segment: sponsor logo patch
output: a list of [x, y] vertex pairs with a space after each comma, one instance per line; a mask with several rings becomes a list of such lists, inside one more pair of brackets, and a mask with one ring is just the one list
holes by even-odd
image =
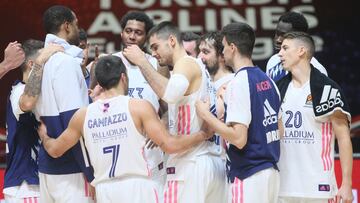
[[167, 174], [175, 174], [175, 167], [168, 167], [166, 170]]
[[318, 190], [321, 191], [329, 192], [330, 190], [330, 185], [326, 184], [319, 184], [318, 186]]

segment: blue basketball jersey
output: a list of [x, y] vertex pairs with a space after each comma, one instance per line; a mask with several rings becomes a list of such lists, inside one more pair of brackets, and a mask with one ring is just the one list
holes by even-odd
[[6, 160], [7, 164], [4, 181], [4, 188], [16, 186], [20, 186], [24, 180], [29, 184], [35, 185], [39, 185], [38, 170], [38, 160], [39, 138], [36, 130], [38, 125], [38, 123], [33, 113], [29, 112], [19, 114], [13, 111], [12, 105], [18, 105], [20, 95], [25, 85], [16, 80], [11, 94], [20, 94], [18, 97], [11, 95], [15, 98], [12, 102], [9, 95], [7, 106], [6, 118], [7, 130], [7, 138], [6, 143], [7, 147]]
[[246, 145], [242, 149], [238, 149], [235, 145], [230, 144], [228, 151], [228, 155], [230, 160], [230, 165], [229, 178], [232, 183], [236, 177], [242, 180], [254, 174], [259, 171], [272, 167], [277, 168], [277, 163], [279, 159], [280, 151], [278, 124], [278, 118], [280, 106], [280, 100], [277, 88], [273, 81], [258, 67], [246, 67], [241, 69], [236, 73], [234, 78], [227, 87], [226, 98], [226, 117], [225, 119], [227, 124], [234, 123], [240, 123], [248, 126], [248, 136]]

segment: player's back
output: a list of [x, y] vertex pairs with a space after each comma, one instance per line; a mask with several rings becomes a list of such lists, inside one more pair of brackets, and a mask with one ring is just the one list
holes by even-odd
[[93, 165], [95, 178], [92, 184], [95, 185], [103, 181], [106, 181], [114, 178], [133, 177], [146, 177], [150, 176], [147, 164], [143, 154], [145, 142], [145, 137], [139, 133], [133, 121], [129, 108], [129, 102], [130, 98], [127, 96], [118, 96], [104, 100], [98, 100], [88, 106], [86, 116], [84, 122], [84, 134], [85, 144], [88, 150], [91, 163]]

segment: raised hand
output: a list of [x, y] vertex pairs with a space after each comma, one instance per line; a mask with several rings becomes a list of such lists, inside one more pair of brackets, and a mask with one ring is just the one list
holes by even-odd
[[24, 62], [25, 58], [25, 54], [21, 46], [21, 44], [16, 41], [12, 42], [10, 42], [4, 51], [4, 58], [3, 62], [7, 69], [10, 70], [14, 69], [18, 67]]
[[139, 66], [147, 61], [145, 54], [140, 48], [139, 46], [135, 45], [129, 45], [123, 50], [123, 54], [131, 63], [136, 65]]

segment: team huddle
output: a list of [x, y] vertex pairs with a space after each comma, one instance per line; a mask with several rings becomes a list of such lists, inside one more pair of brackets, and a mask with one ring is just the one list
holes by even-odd
[[[7, 107], [7, 167], [5, 177], [4, 193], [6, 202], [49, 203], [111, 202], [216, 203], [304, 203], [352, 202], [352, 151], [349, 129], [351, 117], [346, 98], [338, 84], [329, 78], [325, 68], [314, 58], [315, 46], [313, 39], [307, 32], [307, 21], [301, 13], [287, 12], [280, 17], [274, 39], [276, 54], [269, 59], [265, 73], [251, 59], [256, 37], [252, 27], [242, 22], [235, 22], [224, 26], [221, 31], [208, 32], [201, 36], [192, 33], [182, 34], [172, 22], [162, 22], [156, 26], [144, 12], [130, 11], [121, 18], [122, 50], [116, 53], [104, 53], [87, 65], [87, 47], [80, 48], [78, 21], [74, 12], [65, 6], [52, 6], [44, 12], [43, 23], [47, 34], [44, 42], [31, 39], [21, 44], [15, 42], [5, 50], [5, 59], [12, 59], [14, 66], [21, 66], [24, 80], [15, 82], [12, 88]], [[342, 172], [342, 183], [337, 187], [334, 170], [334, 155], [335, 137], [338, 143]], [[0, 70], [13, 68], [3, 67], [1, 62]]]

